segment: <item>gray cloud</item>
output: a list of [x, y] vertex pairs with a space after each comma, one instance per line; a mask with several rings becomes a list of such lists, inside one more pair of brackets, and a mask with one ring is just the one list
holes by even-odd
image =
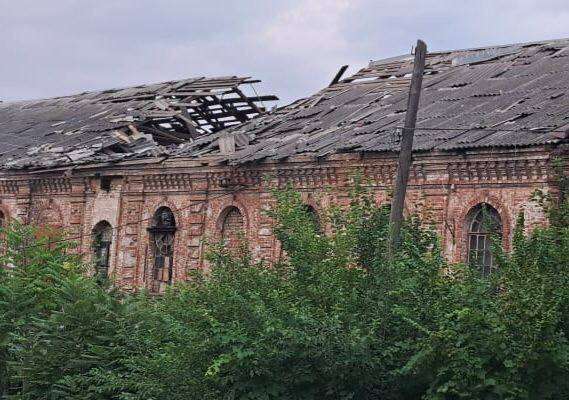
[[406, 53], [418, 37], [425, 39], [432, 50], [469, 47], [566, 37], [569, 5], [566, 1], [498, 0], [434, 0], [430, 1], [338, 0], [209, 1], [179, 0], [61, 0], [53, 1], [21, 0], [17, 2], [0, 0], [0, 51], [3, 56], [0, 65], [0, 100], [47, 97], [83, 91], [203, 75], [250, 75], [263, 80], [261, 91], [278, 93], [285, 102], [307, 95], [328, 83], [341, 64], [350, 64], [353, 72], [371, 60]]

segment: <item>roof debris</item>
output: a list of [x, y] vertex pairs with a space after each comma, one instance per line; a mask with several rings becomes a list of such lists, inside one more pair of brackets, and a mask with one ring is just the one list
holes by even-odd
[[76, 95], [40, 100], [0, 103], [0, 164], [5, 168], [43, 168], [71, 164], [118, 161], [127, 158], [167, 154], [180, 144], [191, 142], [203, 136], [247, 121], [265, 110], [257, 104], [277, 100], [277, 96], [246, 96], [240, 86], [260, 82], [246, 77], [233, 77], [206, 78], [202, 77], [127, 88], [84, 93]]
[[[267, 113], [256, 102], [276, 100], [275, 96], [245, 96], [238, 86], [256, 81], [235, 77], [209, 79], [201, 78], [44, 100], [0, 104], [0, 163], [6, 168], [38, 168], [165, 155], [171, 157], [203, 157], [233, 164], [285, 159], [300, 154], [318, 157], [345, 152], [393, 152], [399, 150], [400, 132], [405, 116], [413, 55], [405, 55], [372, 62], [354, 75], [342, 79], [340, 71], [330, 86], [311, 96]], [[431, 53], [427, 57], [414, 143], [414, 151], [451, 151], [476, 148], [533, 146], [568, 141], [569, 122], [569, 39]]]

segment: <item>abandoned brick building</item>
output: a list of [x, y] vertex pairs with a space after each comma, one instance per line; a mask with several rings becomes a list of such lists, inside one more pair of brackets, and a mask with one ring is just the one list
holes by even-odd
[[[100, 274], [113, 274], [125, 288], [145, 287], [158, 291], [174, 281], [184, 280], [189, 269], [204, 267], [204, 239], [226, 239], [231, 246], [242, 232], [254, 256], [273, 261], [281, 254], [270, 219], [264, 212], [274, 204], [270, 189], [290, 184], [302, 192], [305, 203], [319, 213], [330, 204], [345, 204], [353, 175], [361, 171], [380, 203], [386, 201], [395, 174], [400, 131], [405, 114], [413, 58], [411, 54], [373, 62], [352, 76], [336, 79], [319, 93], [267, 112], [263, 104], [277, 99], [273, 96], [247, 96], [242, 89], [253, 82], [243, 77], [193, 79], [37, 101], [0, 103], [0, 220], [12, 219], [58, 227], [77, 239], [83, 253], [95, 260]], [[428, 54], [415, 136], [413, 161], [406, 207], [436, 224], [449, 260], [458, 261], [476, 258], [487, 268], [491, 267], [487, 233], [480, 221], [480, 209], [487, 208], [499, 227], [505, 247], [509, 247], [516, 216], [523, 212], [528, 228], [544, 223], [544, 214], [530, 198], [535, 189], [554, 190], [551, 160], [564, 154], [569, 122], [569, 39]]]

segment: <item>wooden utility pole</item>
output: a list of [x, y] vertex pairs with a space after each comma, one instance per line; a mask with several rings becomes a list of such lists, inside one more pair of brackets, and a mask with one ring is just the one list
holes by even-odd
[[390, 255], [392, 258], [400, 242], [400, 234], [403, 217], [403, 212], [407, 186], [412, 159], [412, 151], [414, 134], [420, 97], [427, 50], [427, 46], [422, 40], [418, 40], [415, 50], [414, 63], [407, 106], [404, 128], [402, 129], [401, 145], [390, 217]]

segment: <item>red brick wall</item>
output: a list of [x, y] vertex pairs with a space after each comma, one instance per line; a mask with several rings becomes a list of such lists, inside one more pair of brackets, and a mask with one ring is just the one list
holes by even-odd
[[[365, 185], [374, 191], [378, 204], [388, 201], [397, 164], [392, 156], [333, 155], [325, 162], [304, 158], [282, 163], [268, 163], [245, 167], [201, 166], [178, 160], [169, 164], [133, 169], [119, 166], [102, 171], [113, 176], [110, 191], [101, 190], [98, 179], [92, 171], [66, 177], [48, 174], [32, 179], [24, 174], [0, 175], [0, 209], [6, 214], [24, 221], [36, 214], [48, 222], [65, 228], [70, 236], [79, 237], [80, 249], [88, 260], [91, 256], [89, 235], [93, 227], [103, 219], [114, 227], [110, 272], [125, 288], [148, 287], [153, 258], [148, 229], [156, 209], [168, 206], [176, 216], [176, 227], [173, 277], [175, 281], [185, 280], [190, 269], [207, 268], [204, 258], [209, 243], [220, 240], [225, 229], [226, 236], [233, 237], [241, 223], [234, 213], [226, 220], [228, 210], [238, 210], [242, 218], [242, 229], [252, 255], [259, 259], [276, 260], [281, 251], [272, 231], [272, 222], [265, 212], [275, 204], [271, 190], [291, 185], [300, 192], [304, 201], [320, 213], [332, 204], [346, 205], [350, 202], [349, 193], [355, 176], [361, 175]], [[519, 212], [524, 213], [528, 230], [546, 222], [543, 212], [531, 199], [534, 190], [550, 190], [549, 153], [542, 148], [526, 151], [415, 156], [406, 204], [406, 213], [418, 213], [424, 222], [433, 226], [440, 234], [445, 254], [453, 261], [465, 260], [466, 254], [466, 217], [470, 209], [480, 203], [488, 203], [498, 210], [503, 222], [504, 245], [509, 248], [514, 223]]]
[[237, 249], [245, 232], [244, 229], [244, 220], [243, 216], [237, 207], [230, 207], [225, 211], [224, 215], [221, 216], [222, 220], [221, 227], [221, 235], [222, 239], [227, 246], [232, 249]]

